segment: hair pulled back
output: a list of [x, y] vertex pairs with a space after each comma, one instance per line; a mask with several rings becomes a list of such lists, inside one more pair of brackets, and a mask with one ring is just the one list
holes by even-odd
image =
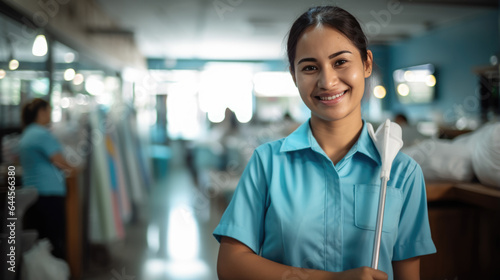
[[289, 62], [292, 72], [295, 72], [294, 64], [296, 53], [296, 49], [298, 41], [306, 29], [314, 25], [324, 25], [329, 26], [339, 31], [347, 37], [359, 51], [363, 61], [367, 61], [367, 39], [359, 23], [353, 15], [341, 8], [333, 6], [318, 6], [311, 8], [300, 16], [293, 24], [288, 34], [287, 47], [287, 53]]
[[42, 109], [47, 109], [47, 108], [50, 104], [46, 101], [40, 98], [36, 98], [31, 101], [23, 106], [21, 118], [22, 119], [23, 127], [25, 127], [35, 122], [38, 115], [38, 112]]

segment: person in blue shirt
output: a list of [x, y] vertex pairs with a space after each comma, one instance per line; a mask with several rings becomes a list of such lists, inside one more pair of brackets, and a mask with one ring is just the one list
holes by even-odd
[[48, 102], [40, 98], [36, 98], [24, 105], [22, 112], [22, 121], [24, 126], [19, 145], [19, 151], [20, 161], [23, 171], [22, 175], [23, 187], [33, 187], [37, 189], [39, 197], [35, 204], [27, 211], [25, 220], [25, 228], [35, 228], [38, 232], [40, 238], [48, 238], [53, 246], [53, 255], [59, 258], [65, 259], [66, 225], [65, 205], [66, 187], [65, 183], [66, 177], [65, 173], [74, 172], [74, 168], [68, 164], [62, 155], [62, 149], [60, 144], [47, 128], [51, 121], [51, 108]]
[[420, 256], [436, 252], [429, 229], [424, 179], [421, 170], [416, 162], [401, 152], [394, 159], [388, 186], [379, 265], [379, 270], [370, 268], [375, 231], [380, 181], [381, 160], [376, 148], [368, 133], [366, 124], [361, 117], [361, 101], [365, 87], [365, 79], [372, 75], [373, 53], [367, 49], [366, 38], [357, 20], [348, 12], [338, 7], [324, 6], [311, 8], [294, 22], [288, 36], [287, 49], [291, 74], [303, 101], [311, 111], [311, 118], [286, 138], [258, 146], [241, 177], [232, 199], [213, 235], [220, 243], [217, 271], [220, 279], [419, 279]]

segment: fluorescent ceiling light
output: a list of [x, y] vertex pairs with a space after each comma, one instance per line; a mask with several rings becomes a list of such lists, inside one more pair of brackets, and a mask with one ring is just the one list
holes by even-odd
[[36, 37], [33, 45], [32, 52], [34, 56], [40, 56], [38, 57], [44, 56], [46, 55], [48, 51], [48, 47], [46, 39], [44, 35], [37, 35], [37, 37]]

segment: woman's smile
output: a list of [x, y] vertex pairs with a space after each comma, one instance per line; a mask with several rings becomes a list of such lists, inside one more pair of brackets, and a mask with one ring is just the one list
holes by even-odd
[[314, 97], [322, 104], [329, 106], [337, 104], [341, 102], [344, 96], [345, 95], [349, 93], [348, 90], [344, 90], [336, 93], [323, 93]]

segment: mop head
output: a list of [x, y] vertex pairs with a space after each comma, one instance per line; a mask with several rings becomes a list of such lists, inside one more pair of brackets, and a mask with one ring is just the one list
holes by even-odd
[[381, 178], [384, 177], [388, 179], [390, 174], [392, 163], [394, 159], [403, 145], [402, 136], [402, 131], [401, 127], [397, 124], [387, 119], [384, 123], [379, 126], [375, 132], [372, 125], [368, 122], [367, 126], [369, 134], [373, 141], [378, 151], [381, 158], [382, 164]]

